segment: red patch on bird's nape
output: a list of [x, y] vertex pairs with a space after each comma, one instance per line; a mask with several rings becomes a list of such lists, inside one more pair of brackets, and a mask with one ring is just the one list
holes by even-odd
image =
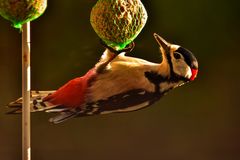
[[192, 81], [196, 78], [198, 73], [198, 69], [191, 69], [192, 75], [190, 78], [190, 81]]
[[85, 99], [86, 92], [89, 85], [89, 82], [95, 77], [96, 73], [94, 69], [92, 69], [88, 71], [84, 76], [76, 78], [72, 80], [71, 80], [57, 90], [57, 91], [50, 95], [44, 98], [44, 101], [48, 101], [53, 104], [58, 105], [62, 105], [66, 107], [79, 107], [84, 103]]

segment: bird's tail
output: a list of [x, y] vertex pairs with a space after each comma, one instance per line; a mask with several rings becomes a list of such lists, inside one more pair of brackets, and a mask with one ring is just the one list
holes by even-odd
[[[31, 91], [30, 106], [30, 111], [33, 112], [42, 111], [46, 111], [52, 108], [54, 108], [57, 106], [43, 100], [45, 97], [51, 94], [56, 91]], [[9, 114], [14, 114], [21, 113], [22, 111], [22, 98], [20, 98], [15, 101], [10, 103], [7, 106], [12, 110], [7, 113]]]
[[[80, 111], [78, 110], [80, 109], [73, 109], [60, 105], [53, 104], [48, 101], [44, 101], [44, 98], [50, 95], [56, 91], [31, 91], [30, 107], [30, 111], [33, 112], [44, 111], [50, 113], [59, 113], [54, 117], [50, 118], [49, 121], [55, 124], [57, 124], [63, 122], [67, 120], [78, 116]], [[7, 107], [11, 109], [7, 114], [18, 114], [22, 112], [22, 98], [20, 98], [15, 101], [8, 104]]]

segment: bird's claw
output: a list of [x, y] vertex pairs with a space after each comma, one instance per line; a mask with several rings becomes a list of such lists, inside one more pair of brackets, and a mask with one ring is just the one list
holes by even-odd
[[132, 51], [134, 48], [135, 46], [135, 44], [136, 43], [132, 42], [123, 49], [121, 50], [117, 50], [107, 45], [104, 41], [100, 39], [100, 43], [106, 48], [110, 50], [112, 52], [118, 55], [119, 54], [124, 52], [128, 53]]

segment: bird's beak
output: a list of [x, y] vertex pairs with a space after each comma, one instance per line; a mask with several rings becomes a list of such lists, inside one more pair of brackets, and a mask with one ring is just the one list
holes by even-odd
[[153, 34], [157, 42], [160, 46], [160, 48], [161, 46], [163, 50], [166, 54], [166, 51], [168, 51], [170, 47], [170, 44], [160, 36], [157, 34], [155, 33]]

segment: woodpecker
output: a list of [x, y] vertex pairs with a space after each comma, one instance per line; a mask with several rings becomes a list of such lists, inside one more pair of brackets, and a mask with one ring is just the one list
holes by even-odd
[[[114, 113], [134, 111], [147, 107], [159, 100], [164, 95], [169, 91], [188, 82], [192, 81], [196, 78], [198, 71], [198, 62], [194, 55], [188, 50], [178, 45], [172, 44], [168, 42], [158, 35], [154, 32], [154, 36], [159, 46], [162, 57], [162, 60], [160, 64], [147, 61], [143, 59], [127, 56], [125, 51], [117, 55], [112, 49], [108, 48], [105, 50], [98, 63], [83, 76], [71, 80], [57, 90], [55, 91], [32, 91], [31, 104], [31, 112], [41, 111], [59, 113], [54, 117], [50, 118], [50, 122], [57, 124], [72, 118], [76, 117]], [[22, 98], [10, 103], [9, 107], [16, 108], [8, 113], [21, 113]]]

